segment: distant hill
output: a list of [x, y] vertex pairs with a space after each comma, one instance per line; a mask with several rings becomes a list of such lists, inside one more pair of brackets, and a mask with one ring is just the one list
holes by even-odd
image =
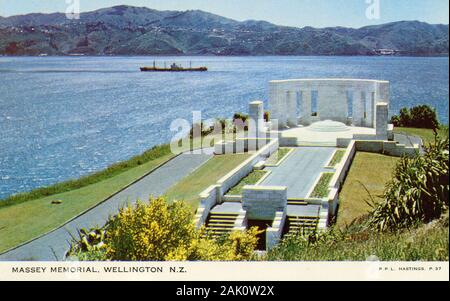
[[240, 22], [202, 11], [159, 11], [147, 8], [124, 6], [117, 6], [81, 14], [80, 20], [69, 20], [63, 13], [43, 14], [33, 14], [0, 18], [0, 55], [72, 55], [76, 54], [95, 55], [375, 55], [382, 48], [400, 55], [420, 55], [427, 56], [448, 55], [449, 43], [448, 39], [449, 25], [435, 25], [414, 21], [404, 21], [356, 29], [339, 27], [318, 29], [310, 27], [298, 28], [275, 25], [264, 21], [248, 21]]

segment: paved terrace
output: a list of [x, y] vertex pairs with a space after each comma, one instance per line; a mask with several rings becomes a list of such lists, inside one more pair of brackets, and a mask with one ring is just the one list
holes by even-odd
[[[300, 126], [290, 129], [282, 131], [282, 136], [286, 138], [297, 138], [298, 142], [306, 145], [310, 144], [315, 145], [325, 145], [336, 146], [336, 142], [338, 138], [346, 138], [351, 139], [356, 134], [375, 135], [375, 129], [362, 127], [346, 127], [343, 123], [341, 128], [338, 123], [333, 122], [329, 121], [325, 121], [318, 124], [307, 127]], [[329, 129], [328, 127], [328, 123], [330, 123]]]
[[158, 196], [163, 194], [166, 190], [199, 167], [213, 156], [207, 155], [182, 154], [157, 169], [150, 174], [131, 186], [84, 214], [60, 228], [33, 241], [1, 255], [0, 256], [0, 261], [50, 261], [63, 260], [66, 253], [70, 246], [71, 237], [78, 237], [77, 230], [83, 228], [90, 228], [98, 225], [103, 226], [110, 215], [117, 214], [118, 209], [128, 204], [135, 204], [137, 199], [148, 200], [150, 195]]
[[326, 171], [325, 166], [331, 158], [336, 148], [330, 147], [299, 147], [294, 149], [293, 153], [277, 167], [268, 167], [264, 169], [272, 172], [260, 185], [269, 186], [287, 186], [288, 198], [291, 199], [303, 199], [307, 197], [310, 190], [319, 176], [321, 172]]

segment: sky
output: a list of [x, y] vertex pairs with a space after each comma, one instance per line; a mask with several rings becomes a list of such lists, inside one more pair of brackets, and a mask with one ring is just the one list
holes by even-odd
[[181, 10], [198, 9], [241, 21], [246, 20], [264, 20], [280, 25], [300, 27], [309, 26], [317, 27], [340, 26], [357, 28], [364, 26], [403, 20], [417, 20], [434, 24], [449, 24], [449, 0], [443, 0], [0, 0], [0, 16], [7, 16], [39, 12], [40, 13], [65, 12], [73, 1], [79, 1], [81, 12], [117, 5], [143, 6], [159, 10]]

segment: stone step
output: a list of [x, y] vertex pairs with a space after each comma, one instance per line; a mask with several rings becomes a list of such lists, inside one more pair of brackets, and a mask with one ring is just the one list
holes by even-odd
[[304, 206], [308, 205], [308, 203], [304, 201], [288, 201], [288, 205], [293, 205]]
[[290, 226], [301, 226], [306, 225], [304, 226], [316, 225], [319, 223], [317, 222], [298, 222], [292, 223], [291, 221]]
[[230, 231], [235, 227], [220, 227], [215, 225], [213, 226], [209, 226], [205, 229], [209, 230], [213, 230], [226, 231]]
[[296, 226], [289, 226], [289, 230], [307, 229], [316, 229], [317, 227], [317, 225], [308, 225], [310, 226], [304, 225], [300, 225]]
[[209, 219], [209, 223], [227, 223], [234, 224], [235, 220], [229, 219]]
[[300, 216], [288, 215], [288, 219], [293, 220], [304, 220], [319, 219], [319, 217], [317, 216]]
[[231, 217], [236, 217], [240, 214], [236, 213], [228, 213], [222, 212], [224, 213], [211, 212], [210, 215], [212, 216], [216, 216]]
[[223, 224], [209, 224], [207, 227], [207, 229], [230, 229], [234, 228], [234, 225], [227, 224], [229, 225]]

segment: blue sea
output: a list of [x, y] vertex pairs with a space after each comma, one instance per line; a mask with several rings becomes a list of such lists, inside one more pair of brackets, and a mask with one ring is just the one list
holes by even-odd
[[[227, 117], [238, 111], [246, 112], [248, 101], [261, 99], [268, 103], [268, 80], [298, 78], [360, 78], [389, 80], [391, 84], [391, 114], [398, 112], [400, 108], [426, 103], [436, 108], [442, 122], [448, 124], [449, 100], [449, 58], [369, 57], [132, 57], [0, 57], [0, 198], [85, 175], [104, 168], [111, 164], [140, 153], [155, 145], [167, 142], [173, 135], [169, 127], [173, 120], [179, 118], [192, 119], [192, 110], [201, 110], [204, 118]], [[155, 58], [161, 67], [164, 61], [180, 63], [187, 67], [191, 61], [193, 66], [207, 66], [210, 71], [205, 73], [143, 73], [139, 71], [139, 66], [152, 65]]]

